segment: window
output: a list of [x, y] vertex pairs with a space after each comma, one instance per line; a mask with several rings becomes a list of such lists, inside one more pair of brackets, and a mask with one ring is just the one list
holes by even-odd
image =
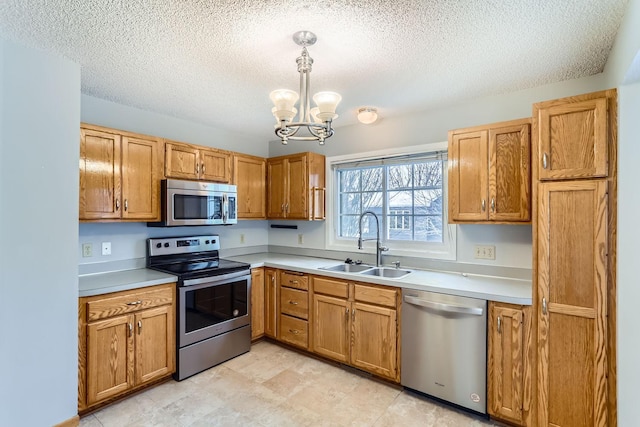
[[446, 153], [434, 152], [364, 160], [338, 161], [332, 162], [334, 203], [330, 220], [333, 222], [332, 235], [328, 236], [329, 246], [350, 247], [362, 231], [362, 239], [376, 239], [376, 218], [372, 215], [364, 215], [360, 225], [360, 216], [368, 210], [378, 216], [380, 239], [394, 254], [449, 259], [455, 259], [455, 228], [447, 225], [446, 212]]

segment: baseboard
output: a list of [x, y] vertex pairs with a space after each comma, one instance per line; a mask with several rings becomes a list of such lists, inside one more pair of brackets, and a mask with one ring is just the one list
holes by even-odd
[[75, 416], [71, 418], [60, 423], [54, 425], [53, 427], [78, 427], [79, 425], [79, 417], [80, 416], [76, 415]]

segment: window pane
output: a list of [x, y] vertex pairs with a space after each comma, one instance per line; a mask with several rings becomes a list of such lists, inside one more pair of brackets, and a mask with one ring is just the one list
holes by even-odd
[[340, 195], [340, 214], [359, 214], [360, 210], [361, 194], [359, 193], [346, 193]]
[[442, 185], [443, 161], [429, 161], [431, 162], [418, 163], [414, 165], [414, 181], [416, 187], [441, 187]]
[[366, 168], [362, 169], [362, 191], [382, 191], [383, 175], [383, 167], [375, 167], [373, 168]]
[[436, 189], [434, 190], [419, 190], [415, 191], [415, 214], [429, 214], [442, 215], [443, 210], [442, 189]]
[[415, 226], [415, 235], [414, 240], [418, 241], [433, 242], [442, 242], [442, 217], [436, 216], [414, 216]]
[[[376, 222], [374, 217], [370, 215], [365, 215], [362, 219], [362, 239], [375, 239], [377, 235], [376, 234]], [[356, 237], [358, 234], [358, 229], [356, 225]], [[379, 217], [379, 213], [375, 213], [378, 215]]]
[[411, 225], [413, 217], [406, 215], [395, 215], [389, 217], [389, 224], [390, 226], [387, 232], [388, 238], [392, 240], [406, 240], [410, 241], [413, 240], [413, 229]]
[[374, 193], [366, 193], [362, 195], [363, 206], [363, 210], [371, 210], [378, 215], [380, 215], [382, 211], [382, 207], [383, 193], [381, 192]]
[[387, 188], [390, 189], [412, 188], [412, 167], [411, 163], [406, 165], [390, 166], [388, 168], [388, 181]]
[[413, 209], [412, 192], [410, 191], [388, 191], [389, 199], [388, 205], [390, 210], [395, 209], [402, 209], [410, 211]]
[[341, 215], [340, 218], [340, 237], [358, 237], [358, 216], [346, 215]]
[[360, 170], [343, 170], [339, 172], [340, 192], [346, 192], [359, 191], [360, 187]]

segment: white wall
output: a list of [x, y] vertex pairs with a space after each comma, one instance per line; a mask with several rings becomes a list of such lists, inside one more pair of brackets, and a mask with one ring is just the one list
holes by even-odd
[[78, 239], [77, 225], [80, 100], [80, 68], [77, 64], [0, 39], [1, 51], [0, 97], [1, 145], [0, 167], [0, 278], [0, 364], [3, 370], [0, 386], [0, 426], [49, 426], [69, 419], [77, 415], [77, 302], [78, 292], [76, 251]]
[[634, 82], [625, 78], [630, 71], [633, 61], [640, 49], [640, 0], [629, 0], [629, 3], [614, 43], [613, 47], [606, 64], [604, 71], [606, 78], [607, 86], [612, 87], [617, 87], [625, 83], [632, 83]]

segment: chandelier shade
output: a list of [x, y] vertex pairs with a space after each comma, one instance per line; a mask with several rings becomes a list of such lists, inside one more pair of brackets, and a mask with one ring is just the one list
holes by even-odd
[[[294, 42], [302, 47], [301, 56], [296, 59], [300, 76], [300, 90], [299, 94], [294, 91], [286, 89], [273, 90], [270, 94], [270, 98], [274, 105], [272, 112], [276, 120], [275, 133], [281, 140], [282, 144], [287, 144], [288, 140], [317, 141], [321, 144], [335, 133], [331, 126], [333, 120], [337, 118], [336, 109], [342, 98], [337, 92], [317, 92], [312, 98], [316, 106], [311, 108], [309, 95], [310, 91], [309, 82], [313, 61], [309, 55], [306, 47], [314, 44], [318, 38], [310, 31], [299, 31], [293, 35]], [[298, 135], [299, 129], [305, 129], [303, 135]], [[299, 100], [298, 108], [294, 107]], [[293, 121], [298, 113], [297, 121]]]

